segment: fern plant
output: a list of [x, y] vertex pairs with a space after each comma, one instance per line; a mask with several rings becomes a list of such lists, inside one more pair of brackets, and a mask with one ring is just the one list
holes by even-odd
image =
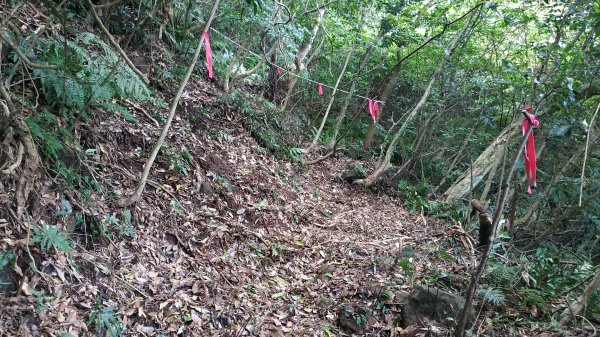
[[303, 161], [302, 155], [306, 153], [306, 150], [302, 148], [290, 148], [286, 151], [286, 155], [293, 161], [301, 162], [302, 166], [304, 163], [304, 159]]
[[62, 252], [66, 254], [69, 259], [71, 258], [71, 249], [73, 248], [74, 244], [72, 240], [55, 226], [53, 226], [44, 223], [41, 227], [35, 226], [32, 229], [34, 233], [31, 243], [35, 244], [39, 243], [41, 249], [44, 251], [54, 250], [56, 252]]
[[8, 266], [12, 268], [15, 265], [16, 257], [13, 251], [12, 250], [8, 250], [6, 251], [0, 251], [0, 271], [4, 270], [4, 268]]
[[504, 293], [500, 290], [495, 288], [489, 287], [491, 288], [481, 288], [476, 291], [477, 295], [484, 299], [486, 301], [494, 305], [498, 305], [504, 302], [505, 301], [505, 297]]
[[113, 313], [114, 307], [102, 307], [102, 296], [100, 295], [97, 299], [93, 310], [88, 320], [87, 325], [91, 327], [94, 323], [96, 327], [96, 334], [99, 336], [104, 336], [106, 333], [107, 335], [113, 337], [123, 336], [123, 329], [122, 325], [117, 318], [121, 315]]
[[74, 139], [73, 134], [68, 130], [62, 126], [57, 116], [45, 110], [41, 113], [39, 113], [28, 118], [25, 121], [29, 128], [32, 134], [41, 144], [40, 148], [43, 155], [47, 158], [51, 158], [56, 159], [60, 151], [63, 150], [65, 143], [73, 143]]
[[43, 42], [43, 48], [48, 51], [43, 55], [46, 63], [58, 66], [59, 70], [38, 69], [33, 73], [41, 78], [43, 92], [49, 105], [59, 107], [64, 111], [71, 112], [77, 111], [85, 115], [88, 111], [81, 111], [88, 106], [101, 106], [120, 115], [129, 120], [135, 120], [132, 115], [128, 113], [126, 108], [113, 101], [129, 98], [135, 100], [151, 100], [151, 93], [145, 84], [121, 59], [118, 53], [94, 34], [86, 32], [78, 33], [74, 40], [65, 40], [61, 37], [50, 39]]

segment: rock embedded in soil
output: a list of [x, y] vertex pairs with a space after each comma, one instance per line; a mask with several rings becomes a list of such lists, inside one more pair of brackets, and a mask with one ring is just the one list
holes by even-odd
[[345, 331], [354, 334], [362, 334], [367, 326], [367, 321], [371, 318], [371, 314], [363, 308], [357, 308], [353, 306], [344, 305], [337, 311], [338, 321], [338, 325]]
[[[403, 320], [405, 326], [415, 325], [429, 319], [442, 323], [448, 326], [453, 326], [456, 322], [465, 305], [465, 300], [460, 296], [437, 289], [433, 287], [418, 285], [411, 294], [403, 310]], [[469, 319], [471, 322], [474, 316], [473, 308], [470, 308]]]
[[360, 165], [358, 164], [349, 164], [346, 168], [346, 169], [342, 175], [342, 178], [346, 181], [350, 183], [354, 182], [355, 180], [362, 179], [366, 177], [366, 172], [364, 168]]

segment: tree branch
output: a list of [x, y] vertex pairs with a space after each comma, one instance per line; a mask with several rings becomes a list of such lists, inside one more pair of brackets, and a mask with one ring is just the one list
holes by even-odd
[[472, 276], [465, 300], [465, 305], [462, 312], [460, 313], [454, 335], [456, 337], [463, 337], [465, 330], [469, 314], [469, 308], [471, 307], [477, 284], [485, 269], [496, 235], [497, 229], [501, 215], [507, 199], [509, 190], [510, 182], [514, 173], [518, 161], [525, 146], [527, 140], [533, 129], [533, 125], [531, 125], [526, 132], [521, 141], [518, 150], [509, 170], [507, 178], [503, 185], [502, 193], [498, 207], [495, 212], [492, 223], [492, 237], [490, 240], [490, 244], [485, 247], [482, 253], [482, 257], [475, 274]]
[[90, 9], [90, 11], [94, 19], [106, 36], [110, 43], [113, 48], [115, 48], [133, 72], [141, 78], [144, 83], [149, 84], [148, 78], [139, 70], [135, 66], [123, 50], [119, 45], [114, 39], [101, 20], [96, 12], [95, 7], [91, 0], [87, 0], [87, 3]]
[[39, 69], [57, 70], [58, 68], [57, 66], [53, 65], [35, 63], [30, 60], [12, 40], [4, 35], [4, 29], [0, 27], [0, 38], [8, 44], [19, 57], [20, 59], [24, 61], [26, 65], [30, 67], [30, 68]]
[[[167, 119], [159, 137], [153, 148], [151, 153], [144, 166], [141, 178], [135, 191], [131, 196], [124, 197], [116, 202], [119, 207], [126, 207], [136, 202], [142, 194], [150, 172], [150, 170], [165, 140], [176, 111], [179, 102], [186, 86], [192, 74], [199, 57], [200, 52], [202, 49], [204, 41], [204, 35], [202, 35], [196, 48], [194, 56], [183, 79], [180, 84], [177, 92], [171, 104], [169, 113]], [[220, 0], [215, 0], [210, 16], [204, 27], [204, 31], [208, 31], [216, 13]]]

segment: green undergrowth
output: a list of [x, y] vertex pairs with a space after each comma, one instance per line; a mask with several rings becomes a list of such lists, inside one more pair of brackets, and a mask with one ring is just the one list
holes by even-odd
[[298, 147], [306, 122], [306, 117], [301, 114], [293, 114], [281, 111], [271, 102], [262, 97], [236, 89], [234, 89], [228, 94], [222, 97], [222, 103], [229, 109], [236, 112], [245, 117], [244, 125], [260, 145], [277, 155], [291, 157], [298, 156], [298, 151], [290, 150]]

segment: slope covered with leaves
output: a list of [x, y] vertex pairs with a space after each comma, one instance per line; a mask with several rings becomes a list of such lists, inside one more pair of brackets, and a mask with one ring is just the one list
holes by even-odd
[[[265, 16], [282, 19], [284, 5], [257, 1], [224, 3], [218, 28], [243, 42], [236, 20], [261, 29], [276, 51], [280, 45], [279, 63], [305, 77], [315, 70], [333, 83], [341, 50], [351, 50], [356, 34], [347, 40], [330, 38], [325, 28], [341, 39], [354, 19], [343, 12], [387, 13], [381, 28], [369, 20], [360, 31], [373, 40], [360, 59], [369, 60], [370, 47], [376, 48], [373, 60], [343, 66], [339, 79], [357, 80], [363, 66], [368, 68], [358, 86], [364, 91], [381, 78], [396, 77], [385, 91], [392, 95], [385, 107], [393, 116], [377, 124], [364, 114], [363, 96], [335, 103], [340, 123], [324, 120], [323, 141], [348, 136], [343, 152], [356, 160], [337, 154], [324, 161], [305, 167], [307, 133], [332, 106], [325, 97], [307, 94], [304, 84], [277, 79], [275, 67], [248, 75], [246, 70], [276, 59], [272, 51], [249, 56], [222, 38], [213, 39], [216, 80], [204, 80], [204, 63], [198, 65], [179, 102], [171, 128], [152, 169], [142, 198], [129, 207], [117, 207], [118, 201], [136, 188], [142, 168], [168, 117], [168, 108], [197, 41], [195, 24], [205, 19], [209, 4], [148, 2], [102, 3], [64, 2], [48, 8], [18, 1], [2, 5], [2, 48], [0, 222], [0, 335], [45, 336], [168, 336], [175, 335], [244, 336], [329, 336], [338, 335], [407, 336], [448, 335], [452, 332], [438, 323], [427, 320], [407, 326], [401, 311], [416, 284], [428, 284], [463, 295], [478, 259], [469, 234], [475, 231], [476, 217], [465, 207], [435, 201], [436, 191], [464, 171], [470, 159], [492, 142], [498, 125], [507, 126], [513, 109], [504, 109], [504, 95], [526, 96], [527, 79], [514, 75], [530, 63], [479, 62], [478, 52], [501, 41], [498, 30], [489, 31], [490, 46], [470, 46], [468, 37], [477, 33], [479, 18], [501, 14], [495, 5], [474, 3], [472, 8], [450, 4], [424, 9], [416, 5], [341, 2], [325, 16], [325, 4], [309, 2], [287, 11], [289, 22], [271, 22]], [[594, 274], [592, 259], [542, 246], [532, 254], [515, 253], [515, 240], [535, 234], [539, 220], [533, 207], [529, 217], [501, 233], [475, 302], [477, 314], [471, 333], [481, 335], [585, 335], [593, 325], [589, 321], [565, 332], [551, 322], [556, 313], [565, 309], [564, 297], [584, 287]], [[376, 171], [382, 163], [404, 165], [399, 177], [363, 186], [351, 185], [341, 177], [351, 163], [359, 174]], [[411, 126], [407, 119], [401, 127], [407, 134], [385, 163], [379, 159], [393, 136], [390, 132], [403, 120], [419, 97], [433, 96]], [[512, 81], [499, 80], [499, 96], [488, 100], [494, 90], [479, 92], [490, 76], [472, 77], [466, 69], [500, 71]], [[434, 41], [423, 36], [448, 30], [455, 34], [401, 68], [402, 58]], [[493, 157], [494, 169], [482, 195], [499, 186], [509, 155]], [[556, 18], [582, 17], [589, 21], [597, 7], [583, 6], [552, 14]], [[572, 207], [551, 226], [559, 229], [569, 218], [595, 219], [591, 211]], [[373, 142], [381, 148], [369, 152], [354, 149], [367, 129], [374, 130]], [[468, 19], [463, 26], [428, 21], [430, 16], [451, 14]], [[506, 6], [503, 26], [518, 21], [526, 30], [531, 21], [514, 19], [520, 9]], [[585, 19], [573, 41], [586, 36], [586, 45], [594, 47], [593, 32]], [[542, 199], [519, 197], [517, 183], [512, 191], [512, 220], [517, 206]], [[102, 32], [111, 31], [134, 64], [128, 64], [115, 43]], [[450, 112], [439, 135], [429, 125], [440, 120], [441, 112]], [[455, 64], [443, 44], [451, 42], [462, 58]], [[572, 77], [565, 109], [577, 103]], [[470, 96], [479, 98], [486, 109], [465, 106]], [[575, 240], [592, 256], [594, 240]], [[592, 219], [574, 233], [594, 233]], [[555, 199], [549, 214], [559, 213], [566, 204]], [[583, 206], [594, 210], [598, 201], [590, 197]], [[243, 45], [257, 47], [259, 39], [248, 38]], [[401, 69], [406, 80], [393, 87], [401, 74], [392, 70]], [[429, 81], [423, 76], [436, 67], [434, 79]], [[395, 35], [411, 37], [405, 41], [389, 41]], [[325, 42], [330, 54], [317, 57]], [[550, 34], [541, 25], [538, 40]], [[595, 55], [580, 54], [585, 65]], [[435, 67], [435, 62], [446, 50], [446, 58]], [[481, 133], [472, 132], [480, 124], [487, 124]], [[118, 4], [119, 11], [100, 12]], [[472, 169], [469, 193], [474, 193]], [[567, 128], [554, 135], [562, 138]], [[600, 303], [596, 295], [589, 303]]]
[[[95, 182], [105, 182], [107, 189], [91, 188], [84, 199], [73, 194], [50, 172], [34, 186], [40, 224], [53, 223], [75, 231], [69, 238], [37, 234], [50, 227], [34, 227], [30, 235], [43, 238], [48, 242], [26, 248], [33, 255], [38, 273], [25, 275], [17, 296], [2, 295], [5, 305], [0, 311], [5, 335], [59, 335], [62, 331], [77, 335], [125, 332], [129, 335], [247, 335], [272, 336], [334, 335], [348, 333], [420, 335], [443, 327], [433, 323], [404, 330], [398, 328], [401, 306], [416, 281], [437, 280], [451, 287], [463, 287], [467, 269], [475, 263], [473, 252], [464, 249], [465, 236], [447, 225], [438, 225], [423, 214], [409, 214], [402, 206], [402, 201], [384, 190], [367, 190], [354, 187], [340, 178], [350, 159], [341, 158], [306, 168], [286, 159], [276, 159], [243, 129], [243, 115], [226, 110], [213, 85], [196, 78], [186, 91], [179, 114], [143, 198], [133, 207], [119, 211], [110, 204], [122, 193], [130, 191], [137, 181], [133, 173], [141, 170], [144, 159], [139, 153], [160, 130], [155, 121], [165, 117], [166, 109], [159, 109], [153, 118], [141, 112], [151, 106], [130, 107], [136, 124], [102, 109], [93, 110], [95, 117], [82, 124], [80, 136], [89, 156], [75, 160], [79, 174], [92, 176]], [[29, 245], [15, 228], [3, 240], [4, 245], [16, 251]], [[340, 310], [354, 310], [352, 320], [340, 321]]]
[[[428, 243], [427, 227], [418, 228], [420, 218], [405, 211], [397, 198], [354, 188], [339, 177], [348, 160], [342, 159], [305, 169], [284, 160], [276, 159], [250, 137], [237, 114], [225, 115], [212, 85], [196, 80], [187, 91], [178, 117], [143, 199], [130, 209], [117, 212], [110, 202], [136, 184], [133, 172], [139, 171], [144, 159], [139, 153], [159, 130], [154, 120], [134, 108], [132, 115], [138, 122], [129, 122], [112, 113], [100, 109], [79, 129], [82, 142], [89, 156], [75, 159], [78, 174], [91, 176], [97, 182], [106, 182], [108, 190], [90, 188], [84, 200], [72, 194], [51, 172], [36, 184], [34, 193], [38, 203], [39, 223], [54, 223], [76, 231], [70, 238], [38, 234], [35, 226], [32, 235], [48, 241], [27, 249], [34, 255], [38, 273], [24, 276], [18, 296], [2, 295], [7, 305], [0, 310], [4, 333], [29, 335], [94, 332], [114, 328], [135, 335], [171, 335], [177, 332], [198, 335], [236, 335], [245, 329], [260, 335], [318, 334], [336, 329], [336, 311], [343, 303], [354, 304], [379, 312], [368, 325], [377, 330], [393, 329], [396, 299], [412, 287], [412, 272], [390, 271], [391, 262], [402, 245], [435, 250], [435, 245]], [[3, 239], [4, 245], [15, 250], [28, 244], [15, 228]], [[165, 111], [160, 109], [155, 118], [164, 117]], [[204, 115], [197, 111], [206, 110], [215, 112]]]

